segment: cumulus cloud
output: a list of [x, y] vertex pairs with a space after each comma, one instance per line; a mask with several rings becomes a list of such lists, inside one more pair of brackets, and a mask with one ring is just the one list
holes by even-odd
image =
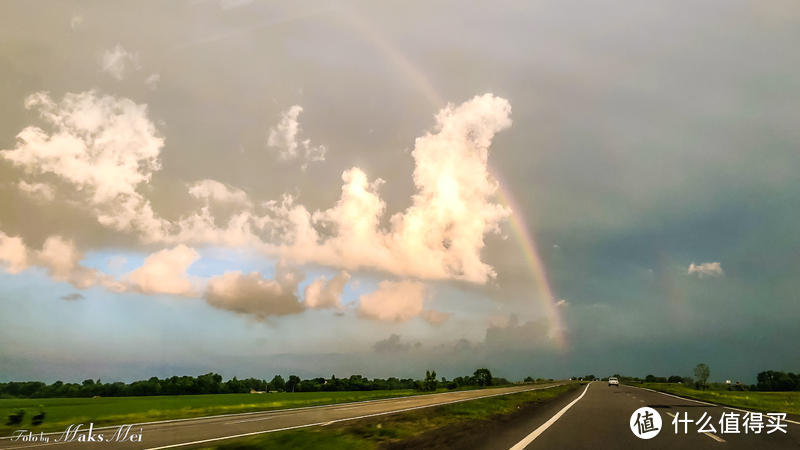
[[48, 237], [40, 250], [32, 250], [24, 242], [22, 238], [17, 236], [11, 237], [0, 230], [0, 261], [7, 272], [14, 274], [21, 272], [31, 266], [43, 267], [50, 277], [57, 281], [71, 283], [75, 288], [84, 289], [99, 284], [113, 291], [119, 292], [124, 290], [124, 286], [108, 275], [94, 269], [86, 267], [81, 264], [82, 255], [73, 242], [56, 235]]
[[101, 66], [102, 70], [114, 78], [119, 81], [123, 80], [125, 75], [126, 70], [130, 67], [139, 68], [138, 58], [138, 54], [129, 52], [118, 43], [113, 49], [105, 51], [101, 57]]
[[160, 169], [159, 155], [164, 142], [147, 116], [147, 105], [139, 105], [128, 99], [99, 95], [94, 90], [80, 93], [68, 93], [58, 104], [45, 92], [34, 93], [26, 99], [25, 108], [37, 110], [51, 132], [36, 126], [27, 126], [18, 135], [15, 149], [0, 151], [0, 156], [31, 174], [53, 174], [87, 196], [86, 201], [101, 224], [123, 231], [138, 231], [145, 240], [158, 240], [165, 236], [167, 223], [153, 212], [151, 205], [137, 190], [140, 185], [149, 181], [153, 172]]
[[351, 277], [346, 271], [342, 271], [328, 281], [324, 276], [319, 277], [307, 286], [305, 290], [304, 303], [306, 307], [318, 309], [327, 308], [341, 308], [342, 304], [341, 300], [344, 288]]
[[2, 262], [6, 271], [13, 274], [19, 273], [28, 267], [28, 250], [21, 237], [10, 237], [0, 230], [0, 262]]
[[205, 293], [205, 300], [214, 307], [252, 316], [260, 320], [264, 320], [271, 316], [279, 316], [300, 313], [305, 309], [299, 301], [297, 294], [297, 287], [304, 277], [302, 273], [291, 269], [283, 264], [278, 264], [276, 268], [276, 276], [274, 280], [264, 278], [260, 273], [254, 272], [245, 275], [240, 271], [231, 271], [209, 279]]
[[80, 264], [82, 256], [72, 241], [67, 240], [59, 236], [52, 236], [46, 239], [41, 250], [35, 253], [35, 260], [38, 265], [44, 267], [52, 278], [58, 281], [67, 282], [80, 289], [84, 289], [99, 283], [105, 284], [119, 291], [119, 285], [111, 280], [108, 276], [94, 269], [85, 267]]
[[149, 255], [145, 260], [142, 266], [136, 269], [126, 276], [125, 280], [137, 291], [148, 294], [165, 294], [187, 296], [193, 296], [198, 294], [196, 286], [185, 272], [201, 256], [193, 249], [184, 245], [179, 245], [171, 249], [165, 249]]
[[269, 129], [267, 141], [267, 145], [277, 149], [279, 157], [283, 160], [290, 160], [301, 159], [301, 167], [304, 171], [311, 162], [325, 161], [327, 149], [324, 145], [312, 145], [310, 139], [299, 140], [299, 135], [301, 128], [298, 118], [303, 109], [300, 105], [294, 105], [282, 113], [279, 123]]
[[48, 201], [54, 200], [55, 194], [54, 189], [50, 185], [43, 183], [29, 183], [21, 179], [17, 184], [18, 189], [23, 192], [32, 197]]
[[228, 203], [246, 206], [250, 204], [247, 194], [240, 189], [228, 186], [215, 180], [209, 179], [205, 179], [196, 182], [191, 185], [189, 189], [189, 194], [194, 197], [199, 199], [203, 199], [207, 201], [214, 201], [222, 203]]
[[724, 275], [724, 272], [721, 266], [720, 262], [706, 262], [698, 265], [691, 263], [688, 269], [688, 274], [690, 275], [694, 274], [698, 276], [698, 278], [711, 277], [719, 277]]
[[287, 258], [341, 267], [351, 270], [368, 267], [415, 278], [458, 279], [482, 283], [495, 276], [494, 269], [482, 261], [480, 255], [486, 234], [499, 232], [499, 224], [511, 211], [491, 200], [498, 186], [487, 170], [488, 150], [494, 134], [510, 126], [510, 104], [504, 99], [486, 93], [457, 106], [449, 105], [437, 114], [435, 131], [417, 139], [412, 155], [415, 162], [413, 177], [416, 190], [410, 208], [389, 218], [390, 229], [380, 227], [387, 208], [378, 191], [383, 179], [370, 180], [361, 169], [355, 167], [343, 172], [342, 194], [336, 205], [329, 209], [311, 214], [301, 205], [275, 203], [273, 212], [289, 231], [284, 237], [291, 243], [281, 246], [281, 254]]
[[[416, 190], [407, 209], [387, 217], [386, 204], [379, 194], [382, 179], [371, 179], [357, 166], [343, 172], [341, 196], [333, 207], [312, 212], [291, 197], [259, 204], [250, 201], [243, 190], [206, 178], [190, 185], [189, 194], [206, 202], [205, 206], [169, 222], [154, 211], [149, 200], [140, 192], [160, 166], [159, 158], [164, 141], [147, 115], [147, 108], [128, 99], [88, 92], [66, 94], [59, 103], [42, 91], [26, 98], [26, 108], [37, 110], [46, 126], [28, 126], [18, 134], [15, 148], [0, 151], [0, 156], [31, 175], [53, 175], [74, 189], [101, 224], [119, 231], [134, 232], [145, 242], [159, 242], [172, 245], [221, 245], [253, 248], [295, 264], [315, 263], [346, 270], [375, 269], [410, 279], [455, 279], [484, 283], [495, 275], [493, 268], [480, 260], [486, 234], [499, 232], [499, 224], [510, 212], [492, 199], [498, 185], [487, 169], [488, 151], [494, 134], [511, 125], [509, 102], [487, 93], [457, 106], [449, 105], [438, 113], [434, 130], [417, 139], [412, 154], [415, 164], [413, 179]], [[446, 320], [446, 313], [431, 310], [423, 313], [423, 287], [419, 282], [383, 282], [376, 292], [362, 296], [358, 312], [362, 317], [400, 321], [419, 316], [435, 324]], [[237, 296], [226, 296], [223, 287], [234, 288], [238, 279], [246, 287], [273, 291], [273, 298], [297, 290], [257, 279], [257, 275], [230, 275], [219, 277], [208, 295], [219, 305], [239, 305]], [[292, 107], [274, 130], [271, 140], [296, 156], [304, 141], [298, 141], [299, 125], [296, 119], [302, 109]], [[325, 307], [338, 304], [344, 275], [327, 282], [315, 279], [306, 293], [308, 307]], [[211, 211], [211, 202], [232, 205], [238, 209], [221, 225]], [[19, 271], [20, 258], [8, 256], [4, 264]], [[162, 291], [135, 277], [139, 282], [137, 289], [144, 291]], [[26, 180], [23, 189], [44, 191]], [[12, 256], [14, 241], [6, 239], [7, 253]], [[169, 288], [168, 292], [189, 292], [181, 288]]]
[[560, 299], [555, 302], [555, 306], [558, 307], [563, 308], [569, 306], [569, 302], [565, 299]]
[[422, 313], [426, 291], [423, 283], [412, 281], [381, 281], [377, 290], [359, 297], [358, 315], [362, 317], [377, 320], [403, 322], [418, 316]]
[[377, 353], [402, 353], [407, 352], [411, 349], [412, 345], [408, 343], [401, 342], [401, 336], [397, 334], [392, 334], [387, 338], [376, 342], [373, 346], [374, 351]]

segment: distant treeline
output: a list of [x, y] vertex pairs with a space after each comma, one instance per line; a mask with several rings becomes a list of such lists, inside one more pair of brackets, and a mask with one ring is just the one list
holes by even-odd
[[800, 391], [800, 373], [786, 373], [778, 371], [766, 371], [758, 374], [757, 379], [758, 382], [756, 386], [757, 390], [770, 391]]
[[451, 380], [445, 378], [437, 379], [436, 372], [426, 371], [425, 379], [419, 380], [408, 378], [402, 379], [394, 377], [369, 379], [360, 375], [353, 375], [347, 378], [337, 378], [334, 374], [329, 378], [300, 379], [297, 375], [291, 375], [286, 379], [279, 375], [274, 376], [270, 381], [253, 378], [241, 379], [233, 378], [225, 382], [220, 374], [208, 373], [197, 377], [187, 376], [177, 376], [161, 379], [154, 377], [144, 380], [127, 383], [120, 382], [104, 383], [99, 380], [86, 379], [81, 383], [64, 383], [60, 381], [50, 384], [36, 381], [0, 383], [0, 397], [29, 398], [62, 397], [110, 397], [133, 396], [215, 394], [281, 391], [286, 392], [347, 391], [391, 390], [392, 389], [414, 389], [424, 391], [432, 391], [440, 388], [455, 389], [466, 387], [478, 387], [511, 384], [507, 379], [493, 377], [488, 369], [477, 369], [472, 376], [457, 377]]
[[[721, 383], [712, 383], [716, 389], [724, 387], [731, 390], [770, 391], [800, 391], [800, 373], [785, 372], [768, 370], [757, 374], [757, 384], [746, 385], [739, 382], [735, 382], [729, 385], [724, 385]], [[643, 379], [632, 377], [622, 377], [623, 381], [635, 382], [680, 383], [690, 385], [697, 384], [692, 377], [684, 377], [675, 375], [668, 377], [660, 377], [652, 375], [648, 375]]]

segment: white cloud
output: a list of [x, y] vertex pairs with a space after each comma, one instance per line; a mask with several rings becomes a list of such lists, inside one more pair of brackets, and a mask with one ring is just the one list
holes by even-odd
[[555, 302], [555, 306], [558, 307], [566, 307], [570, 304], [569, 303], [566, 299], [560, 299]]
[[18, 273], [26, 269], [29, 263], [28, 258], [28, 250], [21, 237], [10, 237], [0, 230], [0, 260], [8, 272], [14, 274]]
[[101, 224], [123, 231], [138, 231], [144, 240], [153, 241], [165, 237], [167, 222], [155, 215], [149, 202], [137, 191], [137, 187], [148, 182], [153, 172], [160, 169], [159, 155], [164, 142], [147, 116], [147, 105], [139, 105], [128, 99], [100, 95], [93, 91], [66, 94], [60, 103], [53, 101], [47, 93], [41, 92], [30, 95], [25, 102], [26, 108], [36, 110], [51, 129], [49, 133], [38, 126], [27, 126], [18, 135], [15, 149], [0, 151], [0, 156], [33, 174], [54, 174], [87, 196], [87, 205], [93, 210]]
[[54, 200], [55, 194], [54, 189], [50, 185], [43, 183], [29, 183], [23, 180], [18, 182], [17, 186], [19, 190], [35, 198], [50, 201]]
[[31, 266], [36, 266], [44, 268], [52, 279], [63, 282], [67, 282], [80, 289], [84, 289], [99, 284], [110, 290], [117, 292], [124, 290], [124, 286], [109, 276], [99, 271], [84, 266], [80, 263], [82, 256], [72, 241], [56, 235], [48, 237], [39, 251], [30, 250], [21, 237], [10, 237], [0, 230], [0, 260], [8, 272], [14, 274], [21, 272]]
[[327, 148], [323, 145], [311, 145], [310, 139], [299, 140], [298, 136], [301, 130], [298, 118], [303, 109], [300, 105], [294, 105], [281, 114], [281, 118], [278, 124], [270, 128], [267, 140], [267, 146], [278, 149], [278, 154], [281, 160], [293, 160], [301, 157], [301, 167], [304, 171], [309, 163], [314, 162], [324, 161], [327, 153]]
[[305, 309], [297, 298], [297, 286], [303, 278], [302, 274], [289, 268], [281, 263], [276, 268], [276, 280], [265, 279], [261, 274], [254, 272], [243, 274], [239, 271], [231, 271], [219, 276], [214, 276], [209, 280], [205, 294], [206, 301], [212, 306], [242, 314], [251, 315], [260, 320], [264, 320], [271, 316], [277, 316], [300, 313]]
[[412, 155], [416, 164], [413, 176], [417, 190], [408, 209], [389, 218], [389, 230], [380, 227], [387, 207], [377, 191], [384, 180], [369, 180], [364, 171], [356, 167], [344, 172], [341, 198], [333, 208], [311, 214], [301, 205], [274, 203], [273, 212], [289, 231], [284, 237], [286, 242], [280, 249], [282, 256], [293, 260], [318, 263], [353, 270], [364, 267], [377, 268], [397, 275], [436, 279], [460, 279], [483, 284], [495, 275], [493, 268], [481, 261], [480, 255], [486, 233], [499, 233], [499, 224], [511, 211], [492, 201], [497, 185], [487, 170], [488, 149], [494, 134], [510, 125], [510, 104], [505, 100], [486, 93], [457, 106], [450, 105], [438, 113], [436, 131], [417, 139]]
[[58, 236], [51, 236], [45, 240], [41, 250], [35, 253], [35, 260], [38, 265], [44, 267], [52, 278], [57, 281], [67, 282], [80, 289], [88, 288], [96, 284], [101, 283], [114, 290], [118, 290], [122, 288], [108, 276], [96, 270], [85, 267], [80, 264], [82, 255], [75, 246], [73, 242]]
[[306, 307], [318, 309], [327, 308], [341, 308], [342, 304], [342, 294], [345, 286], [350, 279], [350, 275], [346, 271], [342, 271], [329, 280], [322, 276], [316, 279], [305, 288], [304, 303]]
[[246, 193], [240, 189], [228, 186], [215, 180], [209, 179], [205, 179], [192, 184], [189, 189], [189, 194], [194, 197], [199, 199], [203, 199], [207, 201], [211, 200], [222, 203], [227, 203], [238, 204], [246, 207], [250, 202]]
[[691, 263], [688, 269], [688, 275], [696, 274], [699, 278], [703, 278], [707, 276], [712, 277], [719, 277], [724, 275], [724, 272], [721, 266], [720, 262], [706, 262], [698, 265]]
[[125, 75], [126, 69], [132, 66], [137, 69], [139, 68], [138, 58], [138, 54], [127, 51], [126, 49], [119, 44], [117, 44], [113, 49], [105, 51], [101, 58], [101, 69], [119, 81], [123, 80]]
[[145, 81], [146, 86], [152, 90], [158, 89], [157, 88], [160, 81], [160, 74], [158, 73], [153, 73], [146, 78]]
[[[499, 232], [499, 224], [510, 212], [492, 199], [497, 187], [487, 168], [488, 148], [495, 133], [511, 125], [509, 102], [489, 94], [476, 97], [458, 106], [449, 105], [438, 113], [435, 130], [417, 139], [412, 155], [416, 164], [413, 175], [416, 191], [407, 210], [387, 217], [386, 204], [378, 192], [383, 180], [370, 178], [357, 166], [343, 172], [341, 196], [333, 208], [312, 212], [289, 196], [257, 206], [268, 213], [261, 216], [242, 190], [211, 180], [201, 180], [191, 185], [189, 194], [207, 200], [207, 205], [170, 223], [156, 213], [139, 189], [148, 184], [154, 172], [160, 169], [159, 154], [165, 143], [148, 117], [146, 105], [137, 105], [129, 99], [98, 95], [95, 91], [66, 95], [58, 104], [45, 93], [32, 94], [26, 101], [26, 107], [36, 109], [50, 128], [49, 132], [32, 125], [20, 131], [15, 149], [0, 151], [0, 156], [33, 175], [54, 174], [87, 198], [85, 204], [96, 215], [98, 222], [117, 231], [136, 232], [143, 241], [192, 245], [221, 245], [253, 248], [297, 264], [315, 263], [346, 270], [375, 269], [403, 277], [423, 279], [455, 279], [484, 283], [495, 275], [493, 268], [480, 260], [486, 234]], [[276, 129], [272, 141], [283, 139], [291, 151], [298, 152], [297, 140], [299, 107], [292, 107]], [[220, 225], [209, 206], [209, 201], [234, 203], [239, 209]]]
[[401, 281], [397, 282], [387, 281], [381, 281], [376, 291], [362, 295], [359, 299], [358, 314], [362, 317], [377, 320], [403, 322], [418, 316], [422, 313], [426, 291], [423, 283], [412, 281]]
[[193, 249], [184, 245], [179, 245], [171, 249], [166, 249], [153, 253], [146, 258], [142, 266], [133, 271], [124, 278], [137, 291], [148, 294], [165, 294], [187, 296], [194, 296], [199, 294], [195, 285], [185, 272], [201, 256]]

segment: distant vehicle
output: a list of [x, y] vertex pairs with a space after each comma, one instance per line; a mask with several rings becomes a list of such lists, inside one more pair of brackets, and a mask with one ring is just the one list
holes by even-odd
[[618, 378], [614, 377], [609, 377], [608, 381], [608, 385], [611, 386], [619, 386], [619, 382]]

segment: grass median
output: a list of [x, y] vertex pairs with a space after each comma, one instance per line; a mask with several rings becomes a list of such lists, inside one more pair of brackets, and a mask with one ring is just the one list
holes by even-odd
[[644, 383], [640, 386], [647, 388], [685, 397], [722, 405], [765, 412], [782, 412], [795, 415], [800, 415], [800, 392], [780, 392], [699, 390], [684, 385], [669, 383]]
[[329, 449], [374, 449], [415, 437], [421, 434], [457, 425], [474, 426], [479, 422], [492, 420], [498, 417], [516, 412], [522, 407], [551, 400], [573, 391], [581, 386], [577, 382], [550, 388], [468, 401], [395, 414], [391, 414], [349, 422], [342, 422], [327, 426], [319, 426], [259, 435], [227, 441], [214, 446], [203, 448], [228, 450], [237, 449], [285, 448], [298, 449], [324, 448]]

